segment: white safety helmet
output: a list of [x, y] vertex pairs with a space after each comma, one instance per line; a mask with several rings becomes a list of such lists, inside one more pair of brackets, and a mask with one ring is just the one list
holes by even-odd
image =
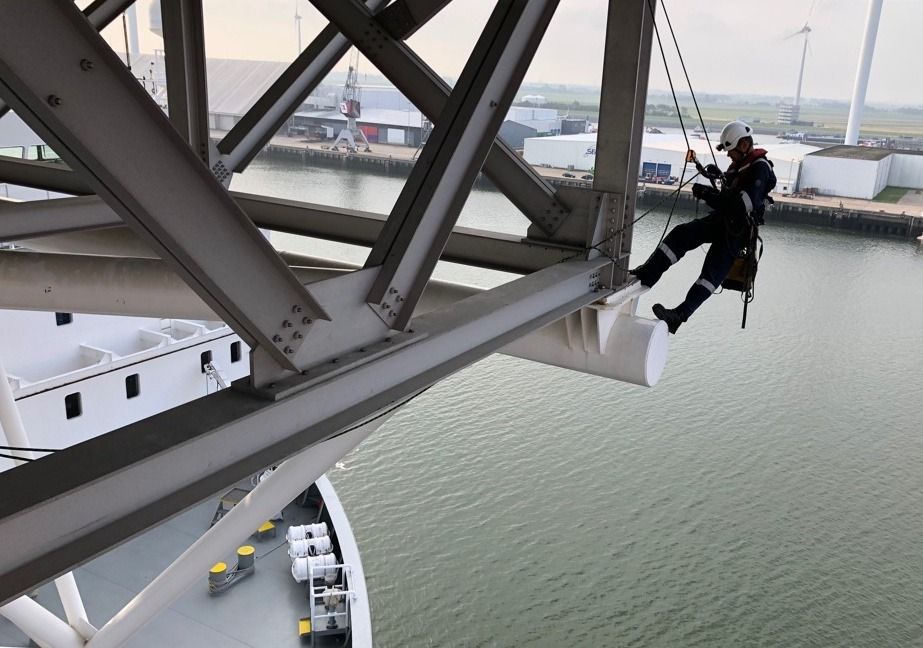
[[725, 126], [721, 132], [720, 141], [716, 147], [718, 151], [734, 150], [741, 138], [752, 136], [752, 127], [741, 121], [732, 121]]

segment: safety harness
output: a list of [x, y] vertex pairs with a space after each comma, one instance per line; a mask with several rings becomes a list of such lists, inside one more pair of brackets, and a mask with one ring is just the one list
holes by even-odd
[[[763, 242], [757, 229], [764, 221], [764, 213], [770, 209], [774, 201], [768, 194], [774, 187], [774, 183], [766, 189], [766, 197], [762, 205], [754, 205], [745, 191], [739, 190], [746, 209], [746, 243], [741, 249], [721, 287], [725, 289], [740, 292], [743, 300], [743, 310], [741, 328], [745, 329], [747, 318], [748, 305], [755, 299], [754, 285], [758, 267], [763, 251]], [[742, 180], [754, 164], [767, 164], [772, 167], [772, 162], [766, 158], [766, 149], [753, 148], [739, 167], [732, 165], [727, 171], [735, 176], [729, 182], [731, 190], [737, 190], [743, 184]]]

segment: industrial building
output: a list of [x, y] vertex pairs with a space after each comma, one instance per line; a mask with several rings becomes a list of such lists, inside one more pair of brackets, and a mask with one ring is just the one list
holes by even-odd
[[516, 122], [528, 127], [535, 129], [539, 136], [546, 135], [556, 135], [560, 133], [560, 118], [556, 109], [542, 108], [536, 108], [525, 106], [511, 106], [507, 114], [506, 119]]
[[[591, 170], [596, 164], [596, 133], [586, 133], [553, 137], [526, 139], [524, 145], [524, 159], [533, 166], [544, 166], [583, 171]], [[660, 169], [670, 168], [664, 175], [677, 177], [681, 174], [687, 149], [686, 142], [680, 133], [645, 133], [643, 138], [639, 176], [646, 163]], [[769, 152], [768, 156], [773, 162], [778, 181], [776, 192], [788, 193], [793, 192], [801, 163], [805, 156], [819, 149], [816, 147], [798, 143], [777, 143], [758, 144]], [[689, 143], [703, 163], [712, 162], [712, 157], [708, 143], [705, 139], [692, 138]], [[724, 170], [730, 162], [726, 155], [716, 153], [717, 164]], [[691, 164], [687, 176], [693, 173]]]
[[[416, 110], [400, 110], [381, 108], [368, 108], [363, 105], [361, 117], [356, 120], [358, 127], [370, 143], [384, 143], [411, 146], [419, 146], [425, 124], [423, 114]], [[337, 110], [297, 111], [293, 116], [289, 132], [296, 134], [303, 134], [321, 139], [334, 139], [347, 124], [347, 118]]]
[[816, 193], [850, 198], [873, 199], [888, 186], [923, 190], [923, 152], [896, 150], [871, 147], [841, 145], [818, 150], [806, 156], [803, 163], [799, 185], [800, 189], [814, 189]]

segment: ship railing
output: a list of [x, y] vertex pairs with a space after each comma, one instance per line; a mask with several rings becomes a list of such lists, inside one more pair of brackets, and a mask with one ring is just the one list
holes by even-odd
[[[336, 630], [349, 631], [351, 615], [351, 603], [358, 598], [359, 594], [351, 585], [353, 570], [352, 566], [346, 563], [327, 565], [322, 569], [326, 572], [334, 569], [339, 576], [329, 586], [326, 581], [321, 585], [316, 585], [312, 582], [309, 587], [310, 615], [312, 634], [323, 633], [332, 630], [327, 624], [333, 619]], [[335, 597], [336, 604], [331, 611], [319, 611], [331, 609], [327, 604], [328, 597]], [[313, 580], [323, 580], [322, 576]], [[341, 589], [331, 589], [337, 586]]]

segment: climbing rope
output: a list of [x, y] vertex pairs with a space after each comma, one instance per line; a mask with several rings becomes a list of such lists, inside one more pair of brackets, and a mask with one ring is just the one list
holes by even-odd
[[661, 4], [671, 35], [690, 93], [704, 136], [708, 145], [709, 152], [713, 158], [713, 162], [717, 167], [717, 160], [709, 138], [707, 129], [698, 104], [678, 42], [670, 20], [665, 1], [661, 0]]

